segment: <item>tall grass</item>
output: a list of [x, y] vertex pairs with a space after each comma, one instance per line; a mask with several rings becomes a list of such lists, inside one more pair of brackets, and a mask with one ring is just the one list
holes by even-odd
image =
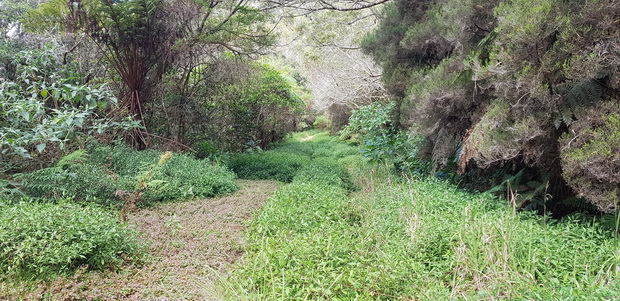
[[[469, 193], [435, 179], [408, 179], [391, 175], [381, 170], [370, 171], [366, 166], [349, 167], [362, 191], [350, 193], [337, 181], [314, 180], [312, 175], [296, 176], [291, 183], [281, 188], [252, 223], [249, 235], [250, 246], [242, 263], [226, 282], [229, 299], [270, 300], [395, 300], [494, 300], [498, 299], [537, 300], [611, 300], [620, 294], [620, 246], [618, 237], [591, 221], [575, 216], [559, 221], [525, 212], [517, 212], [506, 203], [490, 195]], [[310, 149], [297, 141], [280, 147], [291, 149]], [[307, 140], [315, 152], [320, 149], [312, 140]], [[339, 162], [332, 155], [331, 162]], [[328, 174], [324, 169], [316, 171]]]

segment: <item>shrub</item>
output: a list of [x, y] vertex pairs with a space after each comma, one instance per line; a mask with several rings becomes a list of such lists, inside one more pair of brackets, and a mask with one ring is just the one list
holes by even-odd
[[[284, 138], [286, 134], [296, 129], [304, 106], [302, 99], [295, 93], [296, 85], [281, 73], [269, 66], [256, 63], [236, 57], [225, 55], [206, 64], [193, 67], [190, 78], [194, 91], [190, 93], [185, 89], [178, 89], [187, 83], [178, 82], [179, 78], [174, 71], [165, 77], [164, 94], [161, 105], [154, 109], [148, 124], [154, 125], [150, 128], [163, 136], [180, 135], [179, 139], [193, 145], [200, 144], [207, 141], [221, 151], [242, 151], [256, 146], [265, 149], [270, 144]], [[204, 81], [211, 83], [208, 85], [197, 84]], [[175, 128], [184, 129], [179, 132], [171, 130]]]
[[561, 153], [564, 176], [570, 186], [604, 212], [611, 212], [617, 210], [620, 203], [620, 175], [618, 171], [620, 167], [620, 115], [617, 111], [616, 104], [607, 104], [617, 112], [601, 117], [599, 115], [603, 109], [591, 110], [589, 118], [585, 118], [576, 122], [572, 134], [565, 134], [561, 141], [564, 146]]
[[328, 116], [324, 115], [320, 115], [316, 117], [314, 123], [313, 122], [313, 127], [320, 130], [329, 130], [331, 126], [330, 120], [329, 120]]
[[271, 179], [286, 182], [291, 182], [299, 169], [310, 162], [310, 158], [305, 155], [278, 151], [274, 150], [252, 154], [235, 154], [230, 157], [227, 164], [241, 179]]
[[[576, 196], [587, 196], [603, 211], [613, 211], [620, 193], [617, 180], [597, 179], [600, 169], [613, 169], [612, 158], [594, 154], [589, 158], [567, 159], [565, 146], [571, 139], [582, 140], [578, 123], [587, 117], [582, 114], [591, 109], [598, 109], [597, 116], [607, 113], [596, 104], [604, 101], [617, 103], [620, 87], [620, 50], [608, 51], [607, 40], [619, 34], [620, 29], [612, 20], [616, 20], [620, 4], [615, 2], [604, 5], [596, 1], [518, 0], [509, 1], [453, 0], [441, 1], [397, 0], [385, 6], [377, 28], [364, 39], [361, 46], [383, 65], [382, 79], [397, 103], [393, 114], [400, 127], [417, 126], [425, 137], [426, 151], [420, 155], [432, 160], [434, 167], [450, 173], [455, 170], [466, 177], [460, 179], [481, 190], [498, 184], [499, 177], [482, 183], [480, 175], [498, 173], [506, 166], [524, 170], [535, 176], [532, 180], [542, 183], [545, 177], [558, 184], [550, 185], [546, 206], [563, 215], [568, 209], [565, 201]], [[571, 137], [559, 142], [561, 136]]]
[[[78, 200], [108, 205], [121, 203], [121, 199], [115, 195], [117, 191], [133, 191], [139, 188], [140, 180], [146, 180], [146, 187], [142, 193], [142, 200], [148, 202], [160, 201], [191, 197], [211, 197], [217, 195], [236, 191], [238, 187], [234, 181], [236, 175], [224, 167], [214, 164], [206, 160], [199, 160], [185, 154], [174, 154], [170, 160], [160, 166], [156, 164], [160, 159], [161, 152], [153, 150], [143, 151], [138, 151], [125, 147], [99, 147], [92, 150], [92, 154], [82, 161], [64, 165], [47, 168], [21, 175], [22, 183], [27, 194], [33, 197], [44, 198], [58, 198], [64, 195], [71, 196]], [[144, 173], [150, 173], [148, 179], [144, 179]]]
[[110, 146], [99, 146], [90, 150], [90, 162], [104, 166], [120, 176], [135, 176], [147, 166], [154, 163], [159, 159], [161, 152], [154, 150], [137, 151], [126, 146], [118, 146], [114, 147]]
[[79, 145], [84, 141], [106, 132], [119, 133], [138, 126], [137, 122], [127, 120], [123, 121], [104, 118], [108, 107], [118, 106], [117, 101], [105, 86], [97, 87], [81, 81], [83, 76], [77, 73], [71, 64], [63, 63], [60, 50], [48, 47], [43, 49], [25, 51], [15, 54], [14, 73], [8, 76], [11, 80], [0, 80], [0, 154], [0, 162], [16, 162], [19, 157], [28, 158], [48, 159], [56, 154], [58, 149], [62, 149], [69, 145]]
[[72, 204], [53, 204], [21, 203], [14, 205], [4, 205], [0, 204], [0, 271], [6, 275], [17, 275], [29, 277], [43, 277], [70, 271], [82, 265], [86, 265], [93, 269], [101, 269], [115, 265], [142, 254], [143, 246], [135, 236], [134, 232], [118, 222], [118, 218], [102, 209], [88, 206], [84, 207]]
[[208, 161], [195, 159], [187, 155], [179, 154], [174, 154], [170, 160], [159, 168], [155, 168], [152, 177], [152, 181], [161, 181], [152, 188], [146, 190], [142, 197], [143, 201], [149, 202], [191, 197], [211, 197], [220, 194], [230, 193], [239, 189], [234, 180], [237, 176], [224, 166], [214, 165]]
[[349, 106], [351, 105], [334, 103], [328, 107], [329, 125], [329, 129], [331, 133], [336, 133], [341, 130], [345, 126], [346, 126], [351, 115], [352, 108]]
[[385, 104], [375, 104], [362, 107], [357, 110], [353, 111], [348, 125], [344, 127], [340, 134], [341, 139], [348, 139], [362, 142], [363, 148], [361, 153], [373, 163], [387, 163], [392, 165], [399, 171], [418, 173], [423, 174], [428, 171], [428, 164], [421, 161], [418, 157], [418, 150], [423, 141], [421, 137], [408, 134], [398, 130], [392, 122], [392, 115], [395, 108], [395, 103]]
[[131, 186], [130, 179], [115, 177], [105, 171], [107, 170], [99, 165], [84, 163], [70, 165], [65, 168], [55, 166], [20, 175], [19, 178], [22, 182], [24, 188], [24, 192], [29, 196], [37, 198], [51, 198], [56, 199], [66, 196], [70, 196], [78, 200], [97, 203], [104, 205], [111, 205], [121, 201], [113, 195], [115, 191], [129, 189]]

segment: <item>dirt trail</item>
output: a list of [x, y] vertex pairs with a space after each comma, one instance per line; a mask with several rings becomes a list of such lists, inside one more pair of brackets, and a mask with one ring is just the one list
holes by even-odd
[[113, 300], [213, 300], [218, 299], [214, 284], [217, 279], [226, 273], [228, 267], [242, 256], [244, 244], [245, 230], [251, 217], [277, 189], [277, 181], [240, 181], [241, 189], [237, 193], [223, 197], [168, 204], [164, 204], [155, 208], [141, 210], [129, 216], [129, 220], [142, 234], [144, 238], [152, 242], [150, 249], [151, 258], [142, 267], [125, 267], [121, 271], [113, 272], [77, 273], [72, 279], [59, 279], [51, 283], [41, 285], [37, 291], [28, 295], [26, 299], [38, 299], [46, 295], [53, 300], [90, 300], [94, 299]]
[[311, 136], [310, 136], [298, 139], [300, 142], [304, 142], [312, 140], [315, 136], [313, 135]]

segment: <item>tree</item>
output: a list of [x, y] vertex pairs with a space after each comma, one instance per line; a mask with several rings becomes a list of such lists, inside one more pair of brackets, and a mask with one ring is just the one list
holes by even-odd
[[378, 30], [365, 39], [364, 47], [383, 67], [383, 77], [389, 90], [399, 98], [399, 117], [404, 126], [417, 126], [427, 138], [428, 143], [426, 157], [433, 161], [435, 168], [453, 170], [475, 183], [477, 189], [516, 190], [516, 204], [531, 208], [551, 209], [558, 213], [571, 210], [566, 200], [576, 196], [585, 196], [603, 212], [617, 210], [617, 176], [618, 160], [614, 152], [619, 146], [613, 133], [618, 127], [616, 111], [620, 86], [620, 45], [612, 41], [618, 36], [619, 28], [616, 23], [620, 10], [620, 5], [614, 1], [599, 2], [546, 0], [534, 2], [525, 0], [499, 1], [470, 0], [466, 1], [398, 0], [386, 6]]
[[310, 14], [294, 15], [281, 21], [281, 25], [278, 29], [279, 40], [278, 55], [272, 56], [269, 61], [277, 65], [279, 61], [285, 61], [292, 73], [297, 74], [299, 78], [312, 94], [310, 100], [312, 111], [329, 114], [333, 132], [339, 130], [347, 121], [352, 109], [378, 101], [387, 101], [388, 95], [381, 80], [381, 68], [373, 62], [371, 57], [363, 53], [359, 45], [363, 36], [374, 28], [377, 18], [374, 9], [369, 9], [351, 11], [323, 10], [314, 11]]
[[21, 20], [27, 13], [35, 8], [40, 4], [44, 2], [44, 0], [4, 0], [0, 2], [0, 39], [6, 39], [9, 33], [16, 35], [21, 32]]
[[70, 66], [61, 64], [61, 57], [57, 48], [46, 48], [37, 50], [25, 51], [16, 54], [16, 69], [10, 80], [0, 82], [0, 172], [14, 169], [13, 164], [20, 162], [20, 158], [32, 159], [38, 157], [40, 163], [45, 164], [46, 155], [54, 159], [68, 145], [76, 146], [96, 136], [112, 131], [119, 133], [134, 126], [131, 122], [109, 119], [104, 116], [107, 110], [116, 106], [116, 100], [104, 86], [89, 85], [81, 81], [81, 76]]
[[337, 11], [344, 12], [364, 10], [378, 6], [390, 1], [391, 0], [344, 0], [336, 1], [314, 0], [307, 1], [301, 0], [263, 0], [263, 5], [268, 8], [273, 9], [290, 9], [293, 14], [298, 15], [302, 14], [303, 15], [321, 11]]
[[[151, 102], [164, 74], [173, 69], [178, 73], [179, 84], [190, 94], [188, 81], [197, 68], [223, 51], [251, 55], [258, 52], [262, 46], [269, 44], [269, 28], [264, 25], [267, 16], [249, 0], [204, 1], [192, 0], [175, 1], [157, 0], [132, 0], [122, 1], [100, 0], [73, 0], [63, 6], [56, 5], [56, 12], [63, 12], [68, 8], [62, 28], [68, 33], [86, 33], [96, 44], [122, 83], [119, 95], [121, 102], [135, 119], [143, 124], [144, 129], [138, 129], [128, 138], [135, 148], [142, 149], [148, 145], [147, 138], [150, 134], [146, 130], [145, 111]], [[58, 24], [58, 19], [30, 20], [37, 25], [30, 28], [40, 28], [47, 22]], [[52, 10], [45, 6], [40, 9]]]

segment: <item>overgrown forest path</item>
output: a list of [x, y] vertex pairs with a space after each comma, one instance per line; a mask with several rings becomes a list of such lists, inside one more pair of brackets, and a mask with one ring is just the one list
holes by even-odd
[[228, 196], [184, 202], [164, 204], [148, 209], [142, 209], [130, 215], [129, 220], [142, 234], [143, 238], [151, 242], [150, 257], [142, 267], [130, 266], [116, 272], [102, 272], [78, 273], [71, 279], [59, 279], [48, 285], [41, 285], [38, 291], [26, 297], [26, 299], [77, 300], [91, 300], [95, 299], [112, 300], [116, 299], [129, 300], [218, 300], [217, 291], [214, 283], [226, 273], [228, 267], [239, 259], [243, 253], [246, 235], [244, 231], [253, 214], [264, 205], [278, 187], [278, 181], [260, 181], [238, 180], [241, 190]]

